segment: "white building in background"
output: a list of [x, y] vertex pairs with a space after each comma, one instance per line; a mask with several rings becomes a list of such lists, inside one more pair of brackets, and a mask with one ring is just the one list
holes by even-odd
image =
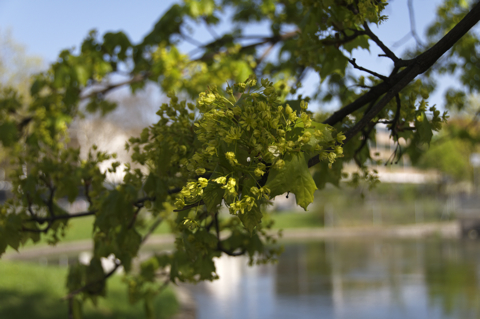
[[[379, 181], [386, 183], [402, 183], [417, 184], [436, 183], [440, 181], [441, 176], [436, 170], [421, 170], [412, 166], [408, 155], [403, 154], [399, 162], [397, 163], [391, 163], [394, 157], [394, 153], [397, 147], [396, 143], [390, 138], [390, 132], [384, 124], [377, 125], [376, 142], [369, 144], [370, 150], [370, 155], [373, 160], [379, 160], [381, 165], [374, 165], [370, 166], [372, 170], [377, 170]], [[400, 147], [406, 147], [406, 142], [402, 138], [400, 141]], [[349, 173], [349, 168], [345, 170]]]
[[[376, 142], [369, 142], [370, 156], [374, 161], [378, 161], [378, 164], [372, 164], [368, 165], [371, 171], [376, 170], [378, 179], [384, 183], [396, 183], [419, 184], [436, 183], [440, 181], [441, 176], [436, 170], [422, 170], [412, 166], [408, 155], [403, 154], [398, 162], [395, 161], [398, 159], [394, 154], [398, 145], [390, 137], [390, 131], [382, 124], [377, 125], [377, 132], [375, 138]], [[359, 172], [358, 167], [353, 160], [344, 166], [344, 170], [350, 177], [352, 173]], [[406, 142], [402, 139], [400, 142], [400, 147], [405, 148]]]

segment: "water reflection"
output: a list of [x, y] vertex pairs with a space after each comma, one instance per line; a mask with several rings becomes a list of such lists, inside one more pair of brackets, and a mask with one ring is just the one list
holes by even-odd
[[446, 240], [417, 240], [351, 239], [286, 245], [286, 250], [278, 264], [251, 268], [246, 265], [246, 259], [232, 258], [222, 258], [216, 262], [221, 280], [211, 283], [203, 283], [191, 288], [198, 303], [198, 318], [226, 318], [230, 319], [245, 318], [367, 318], [480, 318], [480, 243], [476, 241]]

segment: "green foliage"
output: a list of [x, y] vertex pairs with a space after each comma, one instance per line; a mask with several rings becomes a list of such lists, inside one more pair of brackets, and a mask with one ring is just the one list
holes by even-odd
[[297, 204], [306, 210], [308, 205], [313, 202], [313, 193], [317, 188], [309, 170], [308, 166], [303, 154], [292, 154], [285, 158], [285, 163], [284, 167], [280, 168], [275, 167], [270, 171], [267, 182], [265, 186], [270, 189], [270, 195], [275, 196], [280, 195], [286, 192], [291, 192], [295, 194]]
[[[375, 124], [386, 123], [396, 144], [401, 138], [408, 142], [406, 152], [413, 154], [426, 147], [448, 117], [434, 106], [428, 107], [427, 99], [435, 87], [433, 76], [437, 73], [453, 72], [461, 62], [477, 63], [469, 58], [479, 43], [474, 33], [465, 35], [451, 50], [452, 62], [429, 69], [423, 76], [404, 84], [404, 76], [419, 65], [430, 67], [435, 61], [418, 60], [433, 55], [410, 52], [412, 60], [401, 60], [385, 47], [369, 28], [369, 24], [381, 25], [387, 1], [313, 1], [187, 0], [171, 7], [143, 40], [135, 44], [122, 32], [108, 33], [101, 37], [93, 30], [81, 44], [79, 53], [65, 49], [48, 70], [33, 77], [29, 98], [23, 100], [12, 88], [0, 90], [0, 143], [10, 156], [9, 178], [13, 185], [12, 198], [0, 206], [0, 254], [9, 246], [16, 249], [30, 240], [56, 243], [68, 233], [70, 220], [93, 215], [94, 256], [88, 266], [72, 266], [69, 272], [67, 286], [74, 314], [80, 317], [83, 300], [94, 301], [108, 293], [107, 275], [99, 262], [102, 257], [114, 256], [116, 263], [123, 266], [131, 303], [143, 301], [147, 316], [153, 316], [154, 299], [164, 282], [212, 280], [217, 278], [214, 259], [223, 255], [248, 255], [251, 264], [275, 261], [282, 249], [275, 244], [277, 236], [268, 231], [273, 224], [265, 220], [262, 207], [278, 195], [291, 192], [305, 211], [313, 199], [314, 191], [329, 183], [339, 186], [344, 165], [353, 160], [360, 168], [360, 173], [352, 174], [352, 185], [365, 180], [374, 185], [378, 180], [366, 167], [372, 162], [367, 142], [374, 140]], [[70, 144], [68, 128], [72, 121], [89, 113], [107, 114], [117, 107], [106, 97], [116, 87], [128, 86], [134, 94], [148, 83], [157, 85], [171, 100], [158, 108], [159, 120], [125, 143], [132, 159], [128, 164], [115, 161], [116, 156], [96, 149], [81, 152]], [[355, 49], [368, 50], [375, 42], [396, 65], [389, 76], [369, 72], [368, 78], [353, 72]], [[295, 96], [307, 69], [315, 71], [324, 83], [314, 97], [321, 101], [337, 100], [345, 106], [340, 113], [314, 115], [308, 109], [309, 97]], [[135, 267], [135, 258], [146, 237], [161, 223], [168, 224], [176, 238], [174, 249], [154, 256]], [[191, 25], [213, 27], [229, 16], [228, 9], [234, 22], [232, 28], [201, 47], [193, 54], [182, 53], [179, 48], [183, 40], [193, 42], [188, 32]], [[462, 3], [447, 0], [439, 10], [440, 21], [431, 26], [430, 35], [432, 42], [458, 23], [468, 10]], [[61, 208], [60, 201], [73, 201], [83, 195], [89, 203], [88, 211], [74, 216]], [[242, 24], [267, 22], [270, 34], [259, 36], [246, 35]], [[469, 70], [462, 72], [462, 80], [472, 92], [477, 90], [476, 73]], [[123, 163], [123, 182], [108, 184], [107, 175], [118, 171]], [[463, 94], [451, 91], [450, 102], [462, 105]], [[276, 44], [280, 47], [278, 59], [264, 59]], [[394, 96], [379, 108], [378, 104], [393, 92]], [[125, 77], [125, 81], [113, 82], [118, 77]], [[246, 45], [244, 39], [250, 39], [254, 43]]]
[[[471, 120], [468, 118], [471, 111], [465, 114], [459, 113], [451, 119], [442, 132], [433, 138], [430, 148], [416, 159], [416, 165], [422, 168], [431, 169], [435, 169], [456, 181], [471, 181], [473, 174], [473, 168], [470, 162], [470, 154], [478, 152], [479, 136], [479, 131], [475, 119]], [[466, 106], [463, 111], [467, 110]]]
[[470, 180], [473, 174], [469, 161], [469, 157], [471, 153], [471, 147], [469, 147], [468, 143], [459, 139], [449, 139], [445, 141], [440, 141], [432, 145], [428, 151], [420, 157], [418, 165], [423, 168], [433, 168], [453, 178], [458, 181], [465, 180]]

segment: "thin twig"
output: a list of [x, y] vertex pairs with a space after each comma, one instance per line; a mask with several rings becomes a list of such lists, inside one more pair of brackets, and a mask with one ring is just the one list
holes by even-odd
[[416, 31], [416, 25], [415, 20], [414, 9], [412, 0], [408, 0], [407, 4], [409, 12], [409, 16], [411, 29], [411, 33], [417, 44], [417, 46], [424, 47], [424, 46]]
[[71, 292], [66, 296], [61, 299], [67, 300], [72, 298], [79, 293], [84, 291], [90, 287], [104, 281], [113, 275], [116, 271], [121, 265], [121, 264], [120, 260], [116, 259], [114, 260], [115, 265], [113, 269], [109, 272], [105, 274], [103, 278], [86, 284], [83, 286]]
[[395, 96], [396, 100], [397, 107], [396, 111], [392, 124], [391, 131], [392, 129], [392, 134], [398, 138], [397, 128], [399, 123], [398, 124], [400, 117], [401, 104], [400, 95], [398, 94]]
[[198, 47], [205, 47], [203, 46], [205, 45], [198, 41], [186, 34], [182, 32], [181, 34], [180, 34], [183, 39]]
[[84, 178], [84, 186], [85, 196], [89, 204], [89, 207], [91, 207], [93, 206], [93, 202], [90, 195], [89, 190], [90, 192], [90, 180], [85, 180]]
[[357, 66], [356, 59], [354, 58], [348, 60], [351, 65], [356, 69], [366, 72], [380, 79], [385, 81], [389, 78], [385, 76], [365, 68], [358, 65]]
[[162, 222], [163, 220], [162, 218], [158, 217], [156, 221], [151, 225], [148, 231], [143, 237], [141, 243], [142, 241], [142, 244], [146, 242], [146, 241], [149, 237], [156, 229]]
[[120, 82], [119, 83], [106, 85], [104, 88], [97, 90], [93, 90], [92, 92], [82, 96], [80, 98], [81, 101], [89, 99], [99, 95], [104, 95], [113, 90], [120, 87], [131, 84], [143, 81], [149, 77], [150, 73], [148, 72], [144, 72], [146, 73], [134, 75], [128, 80]]
[[220, 233], [218, 217], [218, 212], [216, 212], [214, 216], [215, 226], [217, 241], [217, 250], [218, 250], [230, 256], [238, 256], [243, 255], [246, 253], [246, 249], [243, 249], [239, 252], [235, 252], [224, 248], [221, 243]]
[[205, 18], [202, 20], [204, 20], [206, 27], [207, 30], [214, 39], [216, 40], [220, 37], [218, 35], [208, 22], [207, 22]]
[[183, 208], [174, 210], [174, 212], [178, 212], [183, 211], [196, 207], [200, 206], [204, 204], [204, 202], [205, 201], [201, 200], [197, 202], [196, 203], [184, 206]]
[[394, 62], [395, 66], [402, 67], [407, 66], [412, 62], [409, 60], [403, 60], [398, 58], [370, 29], [367, 22], [366, 21], [363, 25], [365, 30], [365, 33], [381, 48], [385, 55], [378, 55], [380, 56], [384, 56], [388, 57]]

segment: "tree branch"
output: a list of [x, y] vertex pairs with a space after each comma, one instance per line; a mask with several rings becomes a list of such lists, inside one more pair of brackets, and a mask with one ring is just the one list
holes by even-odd
[[26, 221], [31, 221], [40, 223], [41, 224], [47, 222], [53, 222], [57, 220], [67, 219], [76, 218], [94, 215], [97, 211], [98, 210], [91, 210], [93, 211], [89, 211], [76, 214], [56, 215], [55, 216], [42, 218], [36, 217], [31, 218]]
[[409, 16], [411, 29], [411, 34], [415, 40], [417, 44], [417, 45], [422, 47], [424, 46], [418, 35], [416, 31], [416, 27], [414, 11], [413, 4], [412, 0], [408, 0], [407, 4], [409, 12]]
[[133, 75], [131, 79], [114, 84], [110, 84], [101, 89], [97, 90], [93, 90], [93, 91], [80, 97], [80, 101], [86, 100], [99, 95], [104, 95], [108, 93], [110, 91], [123, 86], [143, 81], [147, 79], [150, 74], [149, 72], [146, 72], [142, 74]]
[[349, 59], [348, 61], [354, 68], [368, 73], [380, 79], [385, 81], [389, 78], [383, 75], [382, 75], [370, 70], [357, 65], [356, 60], [354, 57], [353, 59]]
[[398, 74], [399, 79], [392, 87], [372, 109], [369, 113], [364, 116], [359, 122], [346, 133], [346, 142], [352, 138], [366, 126], [388, 103], [393, 98], [418, 75], [425, 72], [447, 51], [480, 20], [480, 2], [478, 2], [472, 9], [458, 24], [430, 49], [415, 58], [409, 66]]
[[203, 205], [205, 201], [201, 200], [196, 203], [184, 206], [183, 208], [174, 210], [174, 212], [178, 212], [186, 210]]
[[365, 30], [365, 33], [381, 48], [385, 55], [381, 55], [381, 56], [385, 56], [390, 58], [394, 63], [396, 67], [402, 67], [407, 66], [412, 62], [409, 60], [403, 60], [398, 58], [370, 29], [367, 22], [366, 21], [363, 25]]
[[[408, 66], [403, 70], [397, 74], [393, 74], [385, 81], [377, 85], [353, 102], [334, 113], [322, 123], [326, 124], [333, 125], [339, 122], [348, 115], [361, 108], [366, 104], [384, 94], [385, 94], [380, 100], [359, 122], [346, 132], [346, 142], [353, 138], [357, 134], [380, 112], [388, 103], [394, 97], [418, 75], [423, 73], [427, 70], [447, 51], [480, 20], [480, 2], [477, 2], [466, 16], [449, 32], [438, 42], [432, 47], [412, 60], [396, 60], [403, 66], [405, 62]], [[373, 33], [369, 34], [373, 40], [377, 39], [379, 46], [383, 45], [385, 49], [386, 54], [390, 54], [388, 49]], [[319, 160], [318, 156], [314, 156], [309, 161], [309, 167], [318, 164]], [[392, 54], [392, 60], [399, 59]], [[369, 29], [365, 24], [367, 33]]]
[[[270, 43], [274, 45], [279, 42], [287, 40], [292, 38], [297, 35], [299, 31], [295, 30], [284, 34], [279, 36], [277, 35], [265, 38], [258, 42], [244, 46], [237, 52], [239, 53], [249, 50], [258, 46]], [[198, 58], [191, 61], [207, 61], [213, 58], [215, 54], [219, 53], [219, 50], [212, 52], [207, 52]], [[224, 47], [220, 44], [225, 40], [222, 38], [214, 41], [204, 46], [204, 48], [211, 46], [215, 46], [217, 43], [220, 47]], [[244, 36], [240, 38], [245, 38]]]
[[216, 212], [214, 216], [215, 229], [216, 233], [217, 241], [217, 250], [226, 254], [230, 256], [237, 256], [244, 255], [246, 252], [245, 248], [238, 252], [233, 252], [235, 251], [228, 250], [222, 246], [220, 236], [219, 224], [218, 217], [218, 212]]
[[115, 264], [114, 268], [111, 271], [104, 275], [105, 276], [101, 279], [93, 282], [88, 283], [81, 287], [69, 293], [67, 296], [63, 297], [64, 300], [71, 299], [76, 295], [79, 293], [84, 291], [90, 287], [104, 281], [113, 275], [116, 271], [121, 265], [121, 262], [117, 259], [116, 258], [114, 262]]

